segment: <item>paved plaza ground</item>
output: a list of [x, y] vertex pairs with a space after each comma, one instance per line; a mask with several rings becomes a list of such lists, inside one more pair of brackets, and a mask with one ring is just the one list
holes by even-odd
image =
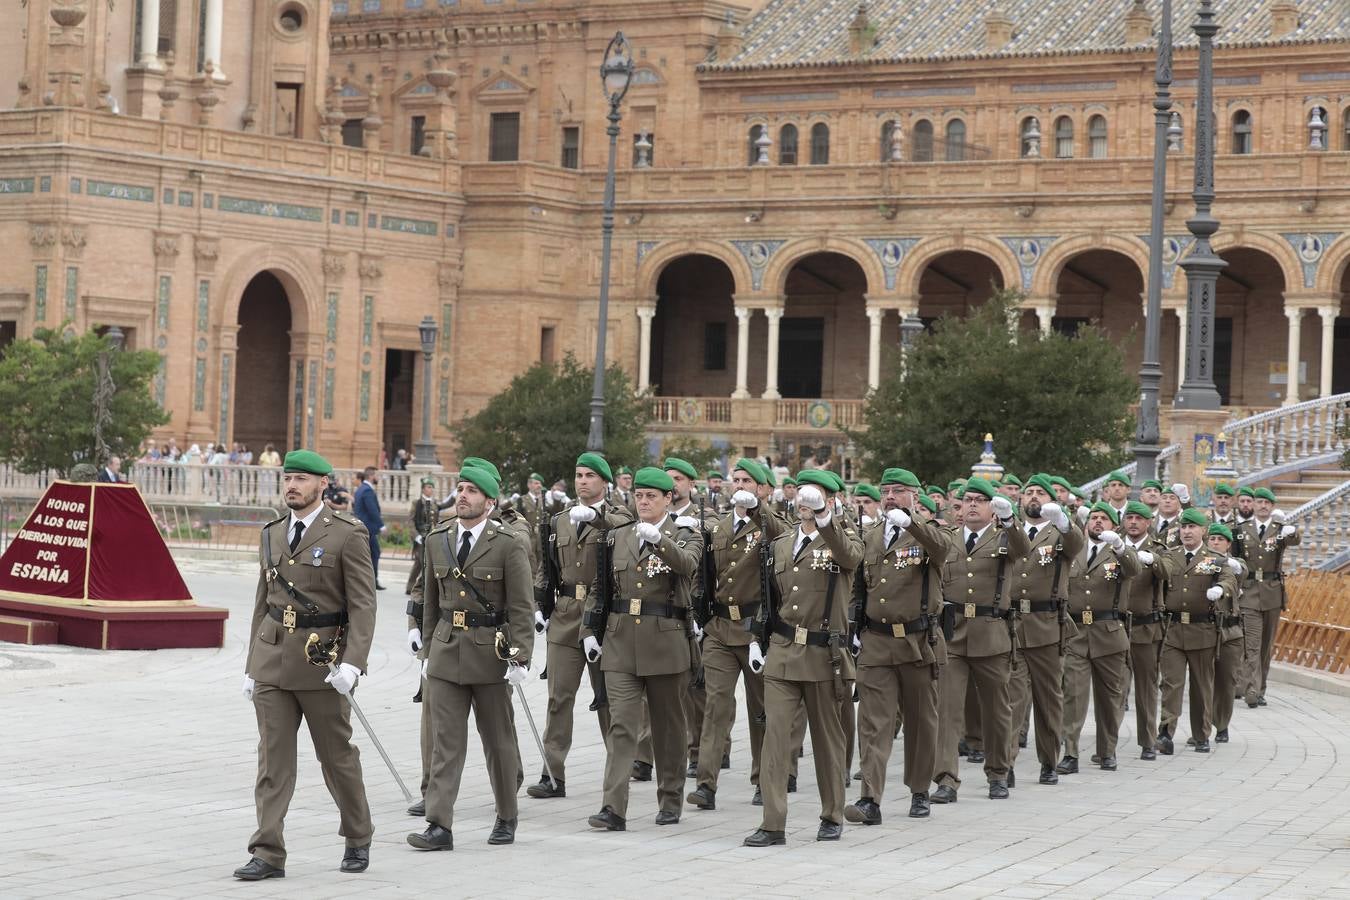
[[[252, 794], [257, 736], [253, 712], [239, 692], [256, 571], [251, 561], [179, 561], [198, 601], [231, 609], [226, 646], [218, 651], [99, 652], [63, 647], [0, 647], [0, 897], [294, 897], [397, 896], [626, 898], [638, 896], [771, 897], [825, 896], [1078, 897], [1350, 897], [1350, 759], [1350, 698], [1283, 684], [1271, 685], [1269, 708], [1236, 711], [1230, 743], [1205, 756], [1183, 751], [1150, 764], [1137, 760], [1130, 713], [1121, 736], [1120, 771], [1086, 769], [1053, 787], [1036, 785], [1034, 758], [1022, 756], [1022, 783], [1004, 803], [984, 799], [979, 768], [966, 762], [960, 803], [935, 809], [930, 820], [909, 820], [904, 793], [887, 798], [880, 827], [847, 826], [839, 844], [815, 844], [818, 804], [810, 760], [802, 766], [801, 791], [791, 796], [788, 847], [752, 851], [739, 844], [760, 822], [751, 798], [745, 716], [738, 717], [731, 770], [724, 773], [715, 812], [688, 809], [676, 827], [656, 827], [654, 785], [634, 785], [627, 833], [592, 833], [585, 818], [599, 808], [603, 747], [591, 713], [580, 703], [566, 800], [522, 800], [516, 845], [488, 847], [493, 808], [480, 748], [472, 745], [454, 826], [455, 852], [422, 854], [405, 845], [405, 835], [425, 824], [407, 816], [400, 791], [354, 719], [377, 833], [367, 874], [343, 876], [336, 871], [342, 852], [337, 816], [307, 739], [302, 735], [299, 783], [287, 822], [287, 879], [244, 885], [229, 874], [247, 859], [246, 842], [255, 824]], [[401, 571], [387, 572], [370, 669], [357, 696], [411, 788], [418, 780], [417, 665], [406, 648]], [[519, 722], [527, 783], [535, 779], [540, 759], [523, 721]], [[546, 699], [544, 682], [530, 678], [527, 694], [542, 728]], [[889, 784], [903, 793], [897, 747]]]

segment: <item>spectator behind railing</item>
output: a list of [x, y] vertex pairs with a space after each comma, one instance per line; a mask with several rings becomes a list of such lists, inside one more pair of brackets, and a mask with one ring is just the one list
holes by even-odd
[[258, 466], [277, 467], [281, 466], [282, 460], [279, 454], [271, 443], [267, 443], [258, 458]]

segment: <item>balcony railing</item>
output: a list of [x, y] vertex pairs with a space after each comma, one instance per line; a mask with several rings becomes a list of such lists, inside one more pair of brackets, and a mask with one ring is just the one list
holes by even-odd
[[795, 399], [767, 400], [756, 398], [657, 397], [652, 400], [653, 425], [659, 427], [685, 428], [716, 427], [726, 429], [777, 429], [818, 430], [862, 427], [865, 401], [858, 399]]
[[1350, 478], [1341, 484], [1289, 513], [1289, 522], [1303, 529], [1299, 545], [1286, 548], [1283, 559], [1285, 571], [1293, 571], [1298, 568], [1317, 568], [1350, 547]]
[[1243, 476], [1279, 467], [1286, 470], [1299, 461], [1317, 463], [1344, 450], [1346, 439], [1341, 433], [1350, 419], [1350, 392], [1279, 408], [1227, 423], [1223, 430], [1227, 438], [1227, 453], [1233, 467]]

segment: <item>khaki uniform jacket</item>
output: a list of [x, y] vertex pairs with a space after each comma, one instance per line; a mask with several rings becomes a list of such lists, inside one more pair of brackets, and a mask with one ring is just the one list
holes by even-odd
[[[1122, 552], [1115, 551], [1105, 545], [1101, 545], [1091, 565], [1087, 564], [1086, 550], [1075, 556], [1070, 578], [1069, 609], [1074, 616], [1083, 616], [1088, 609], [1098, 612], [1116, 609], [1125, 614], [1128, 604], [1128, 582], [1142, 570], [1135, 552], [1127, 543]], [[1069, 641], [1069, 650], [1084, 658], [1096, 658], [1127, 651], [1131, 642], [1123, 620], [1104, 619], [1083, 625]]]
[[866, 629], [861, 634], [862, 647], [857, 660], [858, 666], [891, 666], [917, 662], [946, 664], [946, 649], [939, 618], [943, 605], [942, 594], [943, 574], [951, 548], [947, 535], [939, 526], [914, 519], [890, 547], [885, 546], [889, 528], [884, 519], [865, 536], [862, 564], [856, 576], [866, 591], [865, 612], [868, 621], [875, 625], [901, 625], [919, 619], [923, 612], [923, 572], [928, 567], [927, 613], [933, 617], [932, 630], [936, 640], [930, 645], [928, 632], [919, 632], [890, 638]]
[[[583, 627], [583, 616], [597, 572], [597, 549], [604, 533], [609, 529], [629, 524], [634, 520], [626, 509], [605, 501], [598, 508], [596, 518], [585, 525], [579, 538], [577, 526], [572, 523], [566, 511], [555, 514], [552, 521], [553, 547], [560, 576], [556, 605], [547, 632], [549, 644], [579, 647], [583, 638], [590, 633]], [[536, 585], [543, 587], [546, 577], [542, 564], [537, 573]]]
[[410, 512], [410, 518], [413, 525], [414, 534], [424, 536], [438, 524], [440, 501], [435, 498], [418, 497], [412, 504]]
[[1161, 513], [1156, 513], [1154, 518], [1150, 525], [1150, 536], [1161, 541], [1167, 548], [1174, 549], [1181, 547], [1180, 534], [1180, 519], [1181, 513], [1180, 511], [1168, 520], [1168, 526], [1165, 532], [1161, 532], [1159, 528], [1162, 518]]
[[[1031, 552], [1011, 565], [1010, 599], [1020, 611], [1019, 646], [1035, 648], [1059, 643], [1060, 627], [1057, 612], [1029, 612], [1029, 603], [1068, 599], [1071, 564], [1081, 553], [1085, 540], [1084, 533], [1071, 521], [1069, 532], [1061, 533], [1052, 523], [1044, 522], [1037, 526], [1037, 535], [1030, 542]], [[1057, 559], [1059, 563], [1058, 596], [1053, 596]], [[1075, 627], [1071, 621], [1064, 625], [1066, 638], [1074, 633]]]
[[[1031, 552], [1031, 545], [1019, 522], [1004, 530], [995, 520], [987, 527], [970, 554], [966, 554], [964, 526], [950, 531], [951, 550], [944, 583], [944, 600], [956, 605], [954, 626], [947, 650], [959, 656], [983, 657], [1009, 653], [1012, 647], [1006, 620], [988, 616], [964, 617], [966, 605], [997, 606], [1002, 610], [1008, 610], [1017, 560]], [[1004, 560], [1003, 597], [997, 598], [997, 574], [1001, 556]], [[1006, 535], [1006, 552], [1002, 552], [1002, 535]]]
[[533, 531], [526, 520], [517, 510], [511, 509], [503, 511], [494, 512], [493, 519], [501, 524], [503, 528], [513, 534], [527, 552], [532, 580], [540, 565], [540, 557], [538, 552], [537, 531]]
[[616, 487], [611, 493], [609, 500], [613, 505], [627, 509], [632, 516], [636, 519], [636, 503], [635, 496], [632, 490], [624, 491]]
[[465, 629], [453, 625], [453, 614], [458, 612], [482, 616], [495, 612], [505, 616], [504, 630], [511, 646], [519, 648], [518, 662], [526, 666], [533, 652], [533, 596], [527, 552], [519, 536], [495, 520], [488, 520], [473, 547], [461, 572], [454, 554], [462, 540], [460, 524], [439, 527], [427, 537], [424, 564], [424, 613], [422, 658], [429, 660], [428, 675], [458, 684], [491, 684], [503, 681], [508, 664], [497, 657], [495, 646], [497, 628], [488, 625]]
[[1231, 611], [1224, 613], [1225, 623], [1221, 630], [1224, 642], [1244, 639], [1244, 629], [1243, 620], [1241, 615], [1242, 603], [1245, 598], [1244, 584], [1252, 584], [1246, 580], [1251, 571], [1245, 561], [1238, 557], [1230, 557], [1238, 562], [1242, 569], [1241, 573], [1234, 576], [1238, 587], [1238, 598]]
[[[776, 616], [782, 624], [822, 632], [829, 582], [835, 581], [833, 603], [827, 630], [847, 641], [851, 578], [863, 555], [863, 541], [854, 528], [839, 516], [831, 516], [830, 522], [807, 543], [800, 557], [793, 557], [799, 529], [788, 530], [772, 543], [773, 579], [781, 601]], [[797, 644], [778, 634], [769, 634], [764, 676], [799, 682], [818, 682], [834, 680], [830, 648]], [[842, 659], [850, 658], [847, 649], [839, 648]], [[847, 667], [842, 674], [849, 678]]]
[[376, 610], [374, 577], [367, 530], [352, 514], [323, 509], [302, 537], [295, 553], [290, 553], [287, 537], [288, 516], [269, 523], [261, 532], [260, 569], [251, 626], [246, 672], [257, 682], [290, 691], [331, 689], [324, 681], [329, 669], [312, 665], [305, 654], [305, 644], [311, 632], [328, 642], [338, 628], [287, 628], [268, 614], [269, 605], [284, 610], [290, 605], [299, 615], [309, 614], [303, 605], [291, 599], [284, 585], [290, 585], [317, 607], [320, 614], [347, 612], [348, 616], [336, 663], [348, 662], [365, 672], [374, 630]]
[[710, 524], [710, 541], [704, 553], [712, 553], [717, 580], [707, 600], [729, 607], [747, 607], [739, 622], [714, 614], [704, 630], [728, 646], [747, 646], [755, 640], [750, 627], [760, 611], [749, 608], [763, 602], [761, 587], [760, 548], [763, 543], [771, 542], [788, 530], [787, 523], [762, 502], [748, 514], [749, 522], [738, 534], [734, 534], [736, 522], [734, 510]]
[[[1234, 530], [1235, 543], [1231, 549], [1234, 555], [1244, 560], [1250, 572], [1242, 584], [1241, 608], [1264, 611], [1284, 608], [1286, 598], [1282, 574], [1282, 556], [1284, 548], [1301, 543], [1301, 532], [1296, 529], [1287, 539], [1279, 537], [1282, 527], [1271, 521], [1266, 524], [1265, 539], [1260, 538], [1260, 524], [1254, 519], [1245, 522]], [[1281, 574], [1280, 578], [1271, 578], [1277, 574]]]
[[[1148, 644], [1161, 639], [1163, 628], [1162, 620], [1142, 625], [1137, 619], [1164, 610], [1164, 593], [1168, 581], [1179, 572], [1185, 558], [1150, 535], [1145, 537], [1139, 547], [1134, 549], [1147, 551], [1153, 554], [1153, 564], [1144, 565], [1141, 560], [1139, 573], [1129, 578], [1124, 590], [1122, 604], [1135, 618], [1131, 631], [1131, 644]], [[1127, 544], [1133, 547], [1132, 542], [1126, 537]]]
[[702, 556], [703, 544], [700, 530], [679, 527], [670, 516], [659, 526], [663, 536], [659, 544], [642, 546], [634, 522], [615, 529], [608, 536], [613, 545], [611, 573], [599, 573], [590, 591], [598, 603], [599, 577], [611, 577], [611, 604], [600, 663], [602, 671], [622, 672], [642, 677], [674, 674], [690, 670], [692, 662], [692, 626], [687, 612], [684, 619], [641, 614], [640, 603], [668, 604], [688, 611], [694, 578]]
[[[1237, 580], [1227, 565], [1227, 556], [1213, 551], [1202, 545], [1195, 552], [1189, 565], [1185, 564], [1184, 548], [1179, 551], [1180, 563], [1178, 571], [1170, 580], [1166, 594], [1166, 606], [1169, 611], [1199, 615], [1216, 612], [1221, 616], [1236, 615]], [[1186, 623], [1170, 621], [1165, 640], [1165, 646], [1188, 650], [1214, 648], [1217, 642], [1216, 628], [1213, 622]], [[1217, 603], [1211, 604], [1206, 595], [1209, 588], [1217, 585], [1223, 589], [1223, 595]]]

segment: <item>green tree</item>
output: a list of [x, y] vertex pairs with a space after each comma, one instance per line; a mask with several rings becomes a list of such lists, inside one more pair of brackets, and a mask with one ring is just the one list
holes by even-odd
[[865, 473], [875, 479], [888, 464], [908, 468], [930, 483], [945, 484], [954, 477], [969, 477], [972, 464], [978, 461], [985, 432], [994, 434], [998, 463], [1024, 477], [1040, 470], [1062, 475], [1078, 484], [1110, 470], [1127, 459], [1134, 419], [1129, 408], [1139, 392], [1136, 379], [1127, 372], [1120, 346], [1095, 327], [1081, 328], [1076, 336], [1015, 331], [1021, 294], [1004, 290], [966, 318], [941, 319], [931, 333], [919, 335], [903, 365], [897, 352], [890, 356], [882, 382], [865, 404], [866, 430], [848, 431], [863, 453]]
[[708, 441], [695, 438], [682, 437], [665, 439], [660, 448], [660, 460], [651, 460], [655, 464], [659, 464], [664, 458], [672, 456], [687, 460], [700, 474], [700, 478], [706, 472], [722, 466], [722, 461], [725, 456], [733, 465], [737, 458], [736, 449], [730, 446], [718, 447]]
[[[460, 422], [459, 441], [462, 456], [481, 456], [497, 464], [503, 476], [504, 492], [522, 491], [530, 472], [539, 472], [548, 482], [561, 477], [570, 483], [577, 456], [586, 449], [594, 369], [582, 367], [570, 353], [557, 365], [539, 363], [516, 377], [506, 389], [489, 400], [479, 412]], [[615, 469], [622, 463], [639, 464], [646, 459], [644, 431], [651, 415], [649, 398], [636, 392], [627, 374], [619, 366], [611, 366], [605, 374], [605, 455]]]
[[133, 457], [153, 427], [167, 423], [169, 417], [151, 396], [150, 385], [161, 361], [155, 351], [112, 351], [110, 342], [93, 331], [69, 337], [57, 330], [37, 329], [32, 338], [13, 342], [0, 353], [0, 458], [10, 461], [22, 472], [53, 470], [64, 475], [79, 461], [96, 461], [94, 425], [94, 399], [99, 379], [98, 357], [107, 350], [114, 390], [110, 402], [110, 422], [103, 431], [110, 453]]

